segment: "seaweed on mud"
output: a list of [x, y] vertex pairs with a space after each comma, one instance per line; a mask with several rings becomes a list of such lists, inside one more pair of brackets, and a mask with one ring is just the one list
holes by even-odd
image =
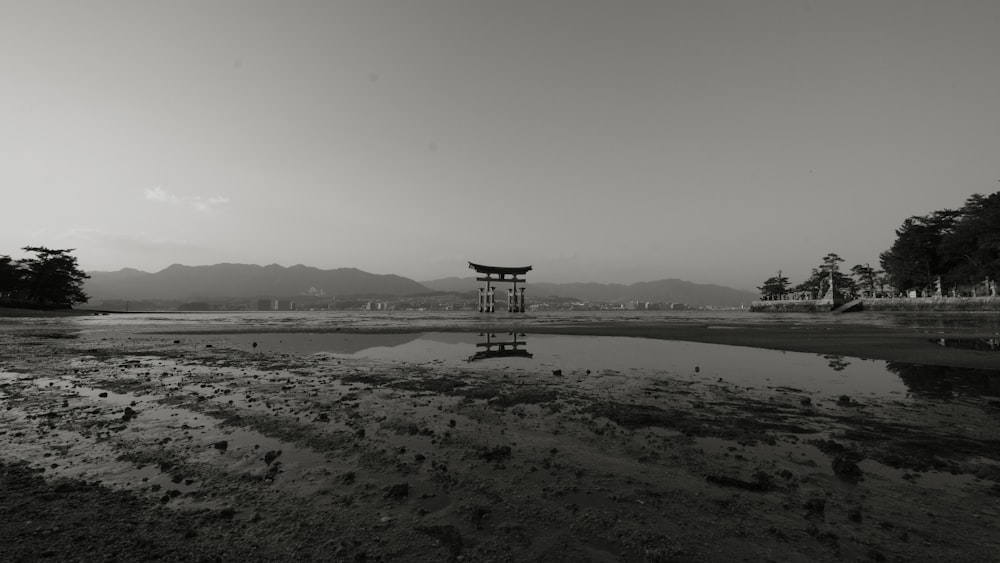
[[593, 404], [588, 410], [594, 416], [606, 418], [625, 428], [632, 430], [645, 427], [665, 427], [672, 428], [684, 425], [690, 418], [677, 411], [667, 411], [657, 406], [633, 404], [625, 404], [610, 402]]
[[460, 554], [463, 548], [463, 542], [461, 534], [455, 526], [451, 525], [435, 525], [425, 526], [421, 525], [414, 528], [415, 531], [425, 534], [438, 541], [449, 550], [451, 560], [456, 560]]
[[548, 403], [556, 400], [558, 397], [557, 393], [553, 391], [536, 389], [530, 389], [501, 394], [490, 401], [489, 404], [494, 407], [502, 409], [521, 404], [533, 404]]
[[340, 376], [341, 382], [346, 384], [351, 383], [361, 383], [376, 386], [390, 385], [398, 380], [400, 378], [390, 375], [375, 373], [369, 373], [367, 374], [350, 374]]
[[430, 379], [394, 381], [389, 386], [396, 389], [414, 391], [427, 391], [444, 394], [452, 394], [458, 388], [467, 386], [469, 384], [463, 381], [444, 377]]
[[308, 447], [317, 451], [334, 451], [354, 441], [351, 435], [345, 432], [327, 432], [317, 433], [314, 426], [301, 423], [289, 419], [277, 420], [271, 416], [261, 415], [233, 415], [227, 410], [205, 411], [206, 415], [221, 419], [219, 427], [232, 426], [249, 429], [270, 437]]

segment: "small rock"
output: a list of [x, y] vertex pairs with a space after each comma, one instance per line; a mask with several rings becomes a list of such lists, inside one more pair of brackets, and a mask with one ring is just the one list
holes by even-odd
[[396, 500], [401, 500], [407, 498], [409, 495], [409, 483], [399, 483], [385, 488], [385, 497]]
[[449, 422], [449, 426], [453, 428], [456, 427], [457, 423], [454, 419], [450, 419]]
[[851, 398], [847, 395], [841, 395], [838, 399], [838, 405], [845, 406], [847, 406], [851, 404]]
[[273, 450], [265, 453], [264, 458], [264, 462], [269, 465], [282, 454], [280, 450], [274, 451]]
[[808, 512], [809, 517], [810, 516], [814, 515], [821, 516], [825, 513], [825, 500], [818, 498], [812, 498], [807, 500], [804, 506]]
[[863, 477], [863, 473], [854, 460], [844, 456], [837, 456], [832, 462], [832, 467], [835, 474], [842, 479], [850, 481], [855, 481], [859, 480]]
[[804, 397], [800, 399], [800, 404], [804, 406], [808, 406], [812, 404], [811, 398], [807, 397]]
[[562, 376], [563, 374], [561, 369], [555, 369], [557, 370], [553, 370], [552, 373], [555, 376]]
[[101, 398], [105, 398], [108, 397], [108, 393], [106, 392], [102, 392], [97, 395]]
[[228, 442], [224, 440], [218, 442], [214, 444], [215, 449], [222, 451], [226, 451], [228, 448]]

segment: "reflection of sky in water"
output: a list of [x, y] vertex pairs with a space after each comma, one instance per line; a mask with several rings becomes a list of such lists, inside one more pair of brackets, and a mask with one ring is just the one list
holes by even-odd
[[[813, 393], [833, 395], [906, 397], [908, 391], [925, 398], [944, 398], [959, 394], [1000, 395], [1000, 372], [939, 367], [929, 372], [927, 367], [848, 357], [644, 338], [518, 334], [519, 349], [529, 353], [532, 357], [492, 357], [476, 360], [475, 366], [546, 371], [561, 369], [565, 375], [585, 376], [587, 369], [596, 375], [608, 369], [625, 374], [633, 370], [663, 370], [671, 376], [755, 387], [790, 387]], [[457, 367], [467, 366], [470, 358], [488, 348], [476, 345], [487, 342], [486, 334], [428, 332], [404, 334], [285, 333], [226, 335], [226, 340], [248, 346], [257, 341], [260, 351], [307, 354], [324, 352], [348, 357], [380, 359], [416, 363], [433, 362]], [[497, 343], [515, 340], [511, 334], [499, 332], [492, 335], [493, 351], [499, 350]]]
[[340, 327], [365, 328], [405, 328], [409, 326], [417, 330], [448, 326], [495, 326], [499, 332], [506, 326], [524, 327], [592, 323], [649, 322], [673, 324], [695, 323], [724, 325], [728, 323], [750, 324], [833, 324], [893, 327], [931, 331], [964, 328], [985, 329], [1000, 333], [1000, 313], [896, 313], [862, 312], [840, 315], [824, 313], [753, 313], [741, 310], [698, 310], [694, 311], [553, 311], [518, 314], [499, 313], [487, 316], [471, 311], [398, 311], [376, 312], [368, 311], [212, 312], [186, 313], [168, 312], [121, 314], [75, 317], [67, 319], [15, 319], [20, 323], [41, 324], [70, 321], [85, 329], [100, 329], [118, 327], [162, 327], [195, 329], [248, 328], [286, 328], [328, 330]]

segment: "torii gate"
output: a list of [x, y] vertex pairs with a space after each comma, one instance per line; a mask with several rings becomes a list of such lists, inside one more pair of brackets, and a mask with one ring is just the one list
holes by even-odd
[[481, 265], [469, 262], [469, 268], [475, 270], [480, 274], [485, 274], [485, 277], [476, 277], [477, 281], [487, 282], [485, 288], [479, 288], [479, 302], [478, 306], [479, 312], [495, 313], [495, 300], [493, 282], [509, 282], [513, 283], [513, 289], [508, 289], [508, 312], [525, 312], [524, 287], [520, 288], [520, 293], [518, 293], [517, 283], [526, 283], [525, 278], [518, 279], [518, 275], [524, 276], [528, 271], [532, 270], [532, 266], [522, 267], [498, 267]]

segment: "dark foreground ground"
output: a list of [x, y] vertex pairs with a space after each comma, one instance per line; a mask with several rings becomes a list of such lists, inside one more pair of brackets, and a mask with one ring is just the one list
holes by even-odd
[[[3, 560], [49, 560], [646, 561], [750, 560], [755, 561], [981, 561], [1000, 560], [1000, 391], [940, 398], [896, 397], [883, 400], [814, 395], [792, 388], [740, 388], [701, 377], [696, 365], [684, 373], [632, 369], [566, 372], [347, 359], [326, 355], [300, 356], [248, 346], [223, 334], [183, 335], [126, 334], [78, 335], [57, 324], [0, 330], [0, 551]], [[798, 328], [715, 330], [687, 327], [690, 340], [741, 339], [728, 343], [769, 347], [828, 346], [847, 354], [997, 368], [995, 354], [923, 348], [916, 338], [827, 330], [803, 336]], [[553, 331], [672, 337], [669, 328], [594, 326]]]

